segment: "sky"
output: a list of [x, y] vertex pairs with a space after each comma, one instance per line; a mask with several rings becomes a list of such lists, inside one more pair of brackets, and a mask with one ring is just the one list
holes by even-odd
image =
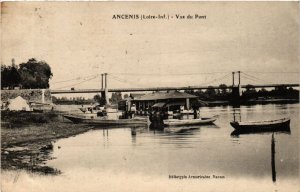
[[[108, 73], [108, 88], [118, 88], [178, 86], [215, 85], [223, 84], [232, 85], [231, 71], [242, 71], [241, 84], [283, 83], [299, 83], [299, 13], [298, 2], [160, 2], [6, 2], [2, 4], [2, 35], [1, 64], [9, 65], [13, 57], [17, 63], [25, 62], [30, 58], [35, 58], [46, 61], [51, 67], [53, 74], [50, 84], [50, 89], [69, 89], [73, 87], [77, 89], [101, 87], [101, 73]], [[176, 14], [185, 15], [205, 15], [207, 19], [175, 19], [155, 20], [112, 19], [114, 14], [167, 15], [175, 17]]]

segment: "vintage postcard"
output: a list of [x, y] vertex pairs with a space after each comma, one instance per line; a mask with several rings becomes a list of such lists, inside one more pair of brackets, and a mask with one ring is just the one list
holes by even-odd
[[179, 191], [228, 192], [279, 192], [284, 191], [299, 192], [299, 7], [299, 2], [85, 2], [1, 2], [1, 192], [60, 192], [104, 191], [108, 192], [153, 191], [175, 192]]

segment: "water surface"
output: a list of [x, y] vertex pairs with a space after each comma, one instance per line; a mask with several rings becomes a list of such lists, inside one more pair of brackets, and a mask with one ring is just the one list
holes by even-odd
[[[276, 105], [264, 105], [244, 106], [234, 109], [230, 106], [222, 107], [210, 107], [202, 108], [201, 115], [208, 116], [219, 114], [218, 120], [212, 125], [193, 127], [183, 127], [182, 130], [176, 129], [155, 130], [148, 128], [136, 128], [136, 134], [132, 134], [132, 128], [119, 128], [100, 130], [93, 130], [77, 136], [59, 140], [54, 143], [53, 159], [48, 161], [47, 165], [61, 170], [62, 174], [58, 176], [41, 176], [22, 172], [17, 182], [12, 186], [20, 186], [25, 185], [27, 180], [33, 183], [29, 191], [124, 191], [200, 191], [237, 191], [287, 191], [299, 191], [298, 180], [299, 169], [298, 165], [299, 159], [299, 134], [298, 130], [299, 104], [292, 104]], [[276, 182], [272, 180], [271, 153], [271, 147], [272, 133], [231, 136], [233, 129], [229, 123], [233, 118], [233, 111], [240, 112], [242, 120], [267, 120], [286, 117], [291, 117], [291, 130], [290, 134], [282, 133], [275, 133], [275, 160]], [[6, 178], [15, 177], [16, 172], [5, 172]], [[170, 179], [171, 175], [182, 176], [175, 179]], [[222, 177], [214, 179], [214, 175]], [[191, 179], [189, 176], [199, 176]]]

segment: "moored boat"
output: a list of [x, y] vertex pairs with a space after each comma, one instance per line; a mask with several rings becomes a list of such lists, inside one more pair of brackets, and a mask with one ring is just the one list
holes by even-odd
[[101, 117], [93, 115], [63, 115], [65, 118], [73, 122], [74, 123], [80, 123], [92, 125], [114, 126], [123, 125], [147, 125], [148, 123], [148, 119], [143, 117], [137, 117], [130, 119], [110, 119], [106, 117]]
[[217, 117], [215, 116], [207, 118], [188, 119], [169, 119], [163, 120], [164, 125], [167, 126], [177, 126], [194, 125], [200, 125], [209, 124], [213, 124], [214, 121], [216, 121]]
[[281, 119], [272, 120], [262, 121], [256, 121], [242, 122], [238, 122], [234, 121], [230, 122], [231, 126], [235, 129], [239, 131], [270, 131], [275, 130], [273, 131], [289, 128], [290, 120], [290, 118], [283, 118]]

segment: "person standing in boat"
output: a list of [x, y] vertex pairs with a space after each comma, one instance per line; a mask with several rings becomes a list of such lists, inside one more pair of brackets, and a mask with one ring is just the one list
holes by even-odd
[[180, 114], [179, 119], [183, 119], [184, 117], [184, 113], [183, 115], [184, 110], [184, 106], [182, 104], [180, 107]]
[[131, 111], [131, 117], [132, 119], [135, 115], [136, 111], [136, 105], [134, 104], [133, 103], [130, 109]]
[[193, 108], [193, 111], [194, 119], [201, 119], [200, 114], [200, 107], [197, 108], [195, 105]]
[[180, 112], [183, 112], [184, 110], [184, 106], [182, 104], [180, 107]]
[[127, 120], [130, 116], [130, 101], [128, 100], [126, 100], [126, 101], [125, 105], [126, 103], [125, 110], [125, 117]]
[[197, 118], [201, 119], [200, 108], [200, 106], [197, 111]]
[[197, 107], [193, 107], [193, 111], [194, 119], [197, 119], [198, 117], [198, 112], [196, 108]]

